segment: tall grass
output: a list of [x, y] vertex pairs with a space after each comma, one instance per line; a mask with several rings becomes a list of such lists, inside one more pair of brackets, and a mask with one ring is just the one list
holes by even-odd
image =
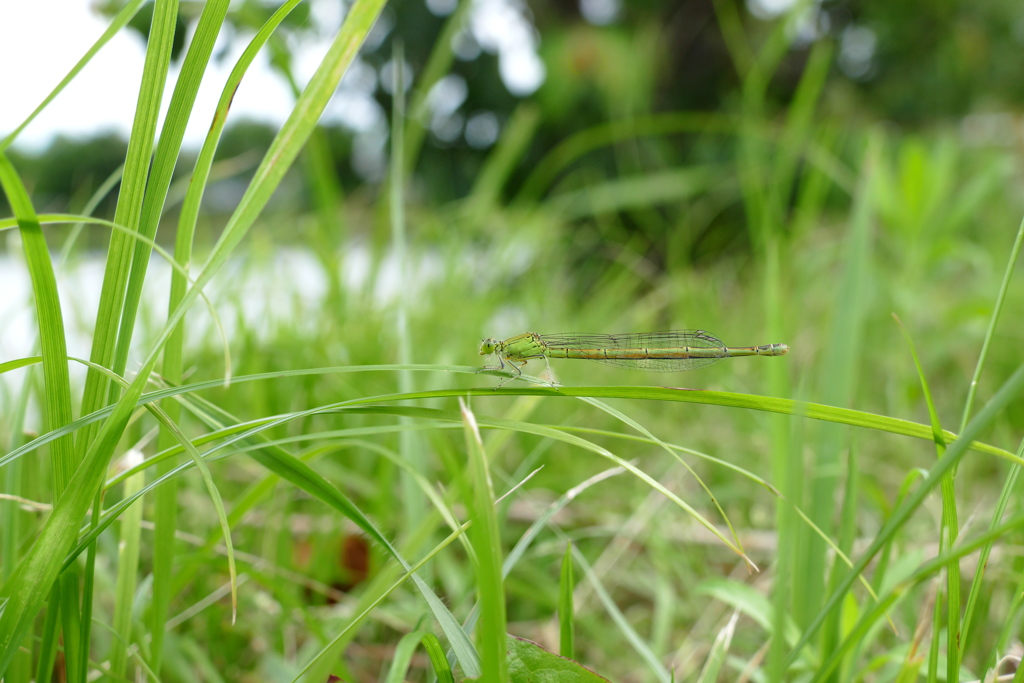
[[[949, 132], [923, 140], [830, 120], [822, 100], [832, 55], [826, 44], [813, 49], [795, 98], [786, 112], [770, 111], [765, 91], [789, 44], [785, 21], [755, 49], [724, 2], [717, 7], [744, 88], [729, 115], [647, 114], [577, 132], [531, 169], [519, 169], [541, 112], [525, 104], [510, 119], [469, 197], [451, 206], [418, 205], [406, 193], [425, 134], [420, 119], [427, 90], [451, 67], [450, 40], [442, 39], [392, 126], [391, 176], [376, 208], [338, 192], [315, 124], [382, 7], [380, 0], [360, 0], [351, 12], [208, 255], [195, 253], [202, 201], [235, 88], [296, 2], [284, 3], [253, 38], [228, 79], [176, 220], [166, 319], [148, 330], [142, 304], [156, 286], [150, 265], [181, 140], [229, 3], [206, 3], [157, 135], [177, 3], [156, 2], [139, 100], [112, 225], [84, 216], [38, 215], [17, 170], [3, 153], [19, 131], [0, 143], [0, 183], [15, 213], [0, 228], [18, 230], [38, 324], [40, 356], [0, 360], [0, 375], [25, 377], [21, 391], [4, 394], [0, 560], [0, 674], [6, 681], [146, 678], [164, 680], [453, 680], [520, 681], [539, 670], [560, 670], [567, 680], [597, 680], [584, 665], [613, 680], [885, 680], [981, 678], [1019, 635], [1019, 561], [1010, 553], [1024, 519], [1014, 494], [1021, 458], [1023, 364], [1015, 351], [1024, 300], [1013, 283], [1024, 227], [1006, 187], [1011, 159], [1005, 151], [963, 149]], [[496, 372], [476, 374], [474, 339], [527, 331], [623, 331], [706, 326], [735, 344], [787, 342], [790, 357], [731, 361], [660, 387], [619, 370], [552, 363], [563, 387], [514, 382], [494, 391]], [[295, 305], [259, 327], [242, 313], [256, 295], [248, 284], [271, 268], [275, 244], [267, 202], [303, 149], [305, 178], [317, 191], [311, 248], [327, 293], [318, 299], [275, 280], [270, 291]], [[45, 232], [81, 220], [110, 231], [90, 359], [68, 359], [66, 320]], [[591, 153], [619, 145], [635, 152], [615, 159], [660, 159], [680, 132], [711, 141], [730, 153], [727, 163], [638, 169], [630, 160], [605, 176], [587, 162]], [[741, 206], [745, 245], [710, 263], [692, 257], [710, 215]], [[232, 321], [228, 356], [210, 339], [192, 343], [186, 313], [215, 281], [214, 314]], [[332, 235], [332, 213], [371, 235], [371, 250]], [[512, 202], [502, 203], [515, 172], [530, 170]], [[112, 31], [126, 24], [142, 3], [131, 3], [112, 21]], [[464, 1], [442, 34], [453, 34], [469, 9]], [[370, 276], [341, 283], [361, 257]], [[81, 387], [68, 366], [88, 368]], [[686, 207], [677, 223], [663, 205]], [[214, 279], [227, 265], [239, 277]]]

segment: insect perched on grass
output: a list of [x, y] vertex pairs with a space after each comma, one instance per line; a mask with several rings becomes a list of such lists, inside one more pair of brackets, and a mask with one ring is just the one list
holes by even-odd
[[498, 364], [480, 370], [502, 370], [508, 364], [515, 374], [501, 383], [499, 387], [521, 375], [521, 369], [531, 359], [543, 359], [547, 366], [549, 358], [589, 359], [612, 365], [648, 371], [665, 372], [685, 371], [709, 366], [725, 358], [741, 356], [781, 356], [788, 353], [790, 347], [781, 343], [742, 347], [728, 347], [717, 337], [703, 330], [684, 330], [651, 333], [603, 334], [562, 334], [542, 335], [530, 332], [518, 335], [505, 340], [483, 339], [479, 351], [480, 355], [495, 354]]

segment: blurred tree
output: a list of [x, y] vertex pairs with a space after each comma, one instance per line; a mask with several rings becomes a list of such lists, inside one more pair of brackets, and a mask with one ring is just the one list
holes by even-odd
[[[1024, 98], [1019, 52], [1024, 39], [1024, 14], [1012, 0], [908, 0], [898, 3], [875, 0], [630, 0], [418, 0], [391, 1], [332, 104], [335, 122], [325, 124], [341, 187], [380, 181], [386, 165], [393, 70], [392, 46], [401, 42], [409, 86], [417, 89], [434, 52], [451, 50], [454, 57], [427, 98], [428, 111], [420, 117], [427, 134], [413, 175], [423, 202], [439, 203], [466, 196], [515, 107], [526, 97], [535, 100], [540, 110], [539, 125], [525, 160], [502, 187], [512, 197], [547, 152], [573, 135], [608, 122], [627, 122], [658, 112], [731, 112], [737, 107], [746, 68], [784, 15], [791, 24], [789, 49], [770, 77], [765, 112], [769, 118], [790, 104], [812, 45], [828, 39], [838, 46], [823, 101], [832, 118], [872, 117], [920, 127], [941, 118], [959, 117], [978, 108], [1008, 106]], [[537, 189], [541, 193], [593, 184], [596, 180], [689, 165], [729, 161], [736, 154], [728, 137], [677, 133], [644, 136], [642, 130], [629, 145], [601, 145]], [[274, 67], [289, 78], [303, 46], [331, 36], [349, 4], [341, 0], [310, 0], [287, 17], [273, 49]], [[101, 140], [93, 152], [68, 154], [59, 150], [29, 167], [38, 192], [67, 193], [85, 177], [101, 179], [112, 167], [115, 147]], [[265, 0], [244, 0], [233, 7], [219, 57], [227, 58], [232, 42], [245, 41], [279, 5]], [[628, 230], [654, 231], [672, 229], [692, 207], [667, 207], [663, 217], [625, 213], [619, 217]], [[231, 122], [220, 156], [231, 156], [256, 140], [263, 146], [268, 137], [250, 124]], [[703, 253], [711, 256], [737, 242], [722, 234], [709, 241], [707, 223], [700, 229]], [[178, 32], [184, 37], [197, 18], [202, 3], [182, 2]], [[470, 3], [463, 27], [439, 39], [461, 2]], [[711, 222], [729, 221], [735, 234], [744, 215], [722, 204]], [[123, 5], [123, 0], [108, 0], [99, 9], [109, 15]], [[141, 14], [133, 26], [144, 34], [148, 23]]]
[[1019, 2], [1008, 0], [945, 0], [941, 2], [918, 0], [899, 2], [840, 0], [826, 3], [820, 10], [831, 33], [840, 43], [838, 62], [841, 74], [858, 85], [859, 94], [880, 116], [912, 124], [920, 124], [939, 117], [960, 116], [979, 106], [1006, 106], [1024, 101], [1024, 66], [1019, 57], [1024, 41], [1024, 12]]
[[[477, 1], [464, 28], [451, 45], [457, 55], [449, 74], [462, 82], [453, 101], [434, 103], [445, 115], [431, 121], [423, 164], [458, 167], [463, 157], [481, 156], [489, 145], [467, 141], [465, 124], [476, 112], [493, 112], [502, 124], [521, 98], [534, 92], [516, 92], [510, 54], [515, 40], [538, 43], [547, 72], [537, 98], [543, 108], [541, 144], [546, 145], [588, 125], [652, 111], [719, 111], [732, 97], [741, 80], [721, 34], [719, 16], [726, 3], [742, 17], [745, 43], [754, 52], [771, 27], [771, 22], [800, 3], [724, 0], [535, 0], [527, 6], [522, 0]], [[1024, 14], [1013, 0], [908, 0], [898, 3], [875, 0], [816, 0], [802, 3], [790, 53], [775, 75], [771, 95], [778, 104], [786, 105], [799, 78], [808, 46], [817, 40], [834, 39], [839, 45], [834, 81], [855, 91], [862, 107], [883, 118], [919, 123], [942, 116], [960, 116], [981, 102], [1017, 102], [1024, 96], [1023, 65], [1016, 57], [1024, 41]], [[392, 42], [399, 39], [415, 82], [435, 47], [444, 24], [458, 0], [395, 0], [389, 4], [361, 58], [378, 74], [373, 94], [385, 113], [390, 109], [389, 78]], [[318, 0], [300, 5], [283, 24], [284, 41], [293, 49], [334, 29], [317, 17], [339, 13], [348, 4], [341, 0]], [[232, 31], [227, 41], [245, 39], [277, 8], [277, 2], [244, 0], [229, 15]], [[179, 35], [196, 20], [202, 3], [182, 2]], [[464, 191], [471, 176], [436, 187], [441, 193]], [[148, 26], [149, 4], [130, 25], [144, 35]], [[123, 0], [108, 0], [98, 8], [110, 16], [123, 5]], [[510, 34], [502, 44], [502, 28]]]
[[[61, 212], [79, 208], [88, 198], [124, 161], [127, 149], [127, 142], [114, 134], [108, 133], [91, 138], [79, 139], [59, 136], [44, 150], [38, 153], [24, 153], [12, 150], [11, 157], [28, 184], [38, 212], [52, 211]], [[116, 190], [97, 209], [97, 215], [112, 215], [116, 194]], [[11, 211], [4, 194], [0, 192], [0, 211], [9, 216]], [[72, 206], [72, 198], [77, 198], [82, 203], [78, 206]]]

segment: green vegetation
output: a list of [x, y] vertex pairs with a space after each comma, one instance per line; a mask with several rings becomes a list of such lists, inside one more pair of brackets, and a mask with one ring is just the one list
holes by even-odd
[[[952, 122], [913, 133], [834, 110], [833, 47], [824, 39], [812, 45], [783, 106], [770, 93], [790, 48], [788, 17], [751, 26], [726, 2], [715, 8], [740, 83], [719, 112], [657, 111], [624, 92], [642, 86], [622, 77], [621, 108], [604, 123], [583, 122], [549, 145], [552, 87], [511, 110], [500, 137], [477, 166], [449, 184], [420, 118], [429, 88], [451, 68], [450, 40], [438, 38], [408, 95], [393, 98], [387, 180], [352, 187], [337, 173], [338, 140], [316, 123], [386, 3], [358, 0], [274, 139], [217, 156], [234, 90], [261, 49], [272, 50], [282, 74], [291, 72], [285, 43], [274, 38], [298, 0], [269, 13], [238, 12], [254, 29], [197, 156], [179, 149], [199, 85], [228, 13], [228, 0], [209, 0], [195, 20], [174, 92], [163, 92], [179, 18], [176, 3], [156, 0], [148, 22], [146, 68], [110, 220], [91, 216], [109, 200], [102, 176], [91, 177], [71, 213], [49, 213], [27, 189], [11, 135], [0, 142], [0, 183], [13, 217], [0, 219], [20, 277], [31, 280], [39, 353], [0, 361], [0, 675], [6, 683], [58, 680], [269, 681], [454, 681], [974, 680], [982, 677], [1021, 639], [1023, 511], [1016, 483], [1024, 460], [1024, 294], [1017, 260], [1024, 237], [1015, 148], [967, 142]], [[700, 328], [716, 331], [727, 344], [788, 343], [789, 355], [662, 376], [555, 358], [558, 388], [525, 376], [495, 389], [512, 371], [480, 370], [480, 338], [506, 339], [524, 331], [609, 333]], [[107, 247], [89, 358], [68, 358], [68, 338], [83, 331], [57, 284], [89, 256], [82, 235]], [[226, 216], [206, 209], [203, 196], [225, 178], [245, 186]], [[113, 9], [112, 31], [138, 24], [140, 0]], [[169, 284], [147, 270], [154, 252], [169, 263]], [[465, 20], [467, 1], [447, 21]], [[158, 128], [161, 98], [171, 103]]]

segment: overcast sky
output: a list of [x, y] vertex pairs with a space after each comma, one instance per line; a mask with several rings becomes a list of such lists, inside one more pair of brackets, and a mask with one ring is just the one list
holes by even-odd
[[[91, 12], [87, 0], [0, 0], [0, 43], [3, 47], [4, 65], [0, 72], [0, 138], [18, 126], [56, 85], [105, 30], [108, 20]], [[71, 84], [20, 135], [15, 144], [18, 148], [36, 150], [46, 146], [56, 133], [84, 137], [103, 131], [117, 131], [126, 137], [132, 121], [144, 57], [144, 44], [136, 31], [122, 30], [108, 42]], [[233, 117], [247, 116], [281, 122], [291, 109], [292, 99], [280, 78], [271, 73], [261, 55], [247, 74], [232, 104]], [[236, 41], [236, 53], [219, 63], [213, 62], [200, 90], [196, 110], [186, 135], [186, 145], [197, 146], [205, 135], [224, 81], [245, 41]], [[297, 64], [300, 77], [308, 79], [326, 48], [325, 44], [306, 44]], [[172, 64], [172, 83], [165, 92], [164, 107], [177, 72]]]
[[[0, 139], [18, 126], [56, 85], [105, 30], [109, 20], [92, 13], [88, 0], [0, 0], [0, 40], [5, 56], [4, 68], [0, 69]], [[144, 44], [136, 31], [123, 30], [108, 42], [68, 87], [19, 136], [14, 146], [27, 151], [40, 151], [58, 134], [84, 137], [111, 130], [127, 137], [132, 121], [144, 57]], [[497, 55], [502, 80], [513, 94], [526, 97], [542, 84], [546, 72], [537, 52], [540, 41], [531, 22], [525, 0], [474, 0], [474, 9], [455, 46], [457, 59], [475, 59], [481, 50]], [[387, 67], [379, 74], [357, 58], [323, 117], [324, 122], [338, 122], [359, 134], [379, 154], [388, 126], [373, 93], [383, 80], [390, 82]], [[263, 51], [248, 71], [232, 102], [231, 118], [236, 121], [244, 117], [280, 125], [292, 109], [293, 99], [280, 77], [270, 71]], [[341, 24], [343, 3], [338, 0], [310, 0], [311, 20], [318, 30], [304, 34], [300, 45], [291, 45], [296, 78], [303, 84], [311, 77]], [[228, 55], [212, 62], [203, 80], [195, 110], [186, 133], [185, 146], [198, 147], [209, 128], [216, 102], [229, 72], [248, 40], [236, 38]], [[466, 117], [456, 111], [465, 99], [465, 92], [448, 103], [443, 96], [453, 88], [441, 88], [431, 100], [437, 112], [445, 115], [430, 124], [443, 133], [465, 134], [471, 145], [488, 147], [497, 135], [496, 124], [486, 116]], [[386, 40], [391, 22], [386, 8], [369, 40]], [[425, 0], [430, 10], [442, 16], [454, 10], [456, 0]], [[178, 71], [173, 64], [163, 104], [165, 108]], [[616, 9], [618, 0], [586, 0], [592, 3]]]

